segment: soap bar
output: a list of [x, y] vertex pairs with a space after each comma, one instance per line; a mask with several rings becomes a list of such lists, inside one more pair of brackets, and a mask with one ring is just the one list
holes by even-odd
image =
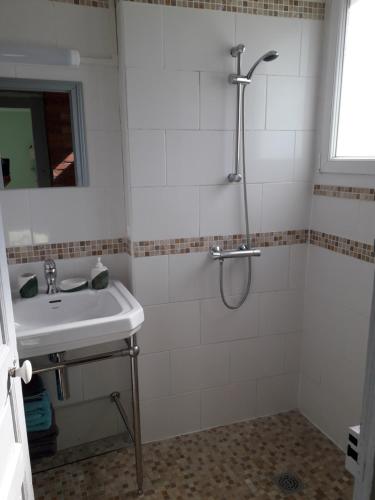
[[74, 292], [82, 290], [88, 288], [88, 281], [84, 278], [69, 278], [71, 279], [66, 279], [61, 281], [59, 285], [60, 291], [66, 293]]

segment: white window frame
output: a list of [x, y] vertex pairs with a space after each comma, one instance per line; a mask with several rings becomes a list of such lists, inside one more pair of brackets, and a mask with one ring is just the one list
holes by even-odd
[[338, 114], [340, 102], [341, 84], [347, 15], [351, 0], [326, 0], [326, 19], [324, 43], [324, 50], [322, 88], [320, 107], [319, 170], [322, 173], [362, 174], [375, 175], [375, 159], [355, 158], [350, 159], [334, 157], [338, 126]]

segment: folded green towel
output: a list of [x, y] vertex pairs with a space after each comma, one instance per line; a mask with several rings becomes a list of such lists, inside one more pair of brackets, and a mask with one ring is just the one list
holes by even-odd
[[52, 412], [50, 400], [47, 392], [43, 391], [41, 394], [41, 399], [28, 401], [25, 401], [25, 412], [27, 431], [30, 432], [41, 431], [46, 430], [50, 428], [52, 424]]

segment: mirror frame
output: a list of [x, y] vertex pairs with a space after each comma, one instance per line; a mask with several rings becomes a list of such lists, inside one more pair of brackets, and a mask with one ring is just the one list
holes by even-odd
[[[84, 113], [83, 90], [83, 86], [82, 82], [74, 81], [27, 79], [17, 78], [0, 78], [0, 90], [17, 91], [52, 92], [68, 92], [70, 101], [72, 135], [76, 184], [75, 186], [61, 186], [61, 188], [66, 187], [81, 187], [89, 185], [89, 176], [87, 156], [86, 135], [86, 131]], [[29, 188], [32, 189], [52, 189], [52, 185], [47, 187]], [[0, 189], [6, 190], [1, 184]]]

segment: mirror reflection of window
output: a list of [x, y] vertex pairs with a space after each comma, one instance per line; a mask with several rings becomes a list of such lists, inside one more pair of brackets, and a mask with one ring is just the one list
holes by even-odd
[[3, 184], [5, 189], [76, 186], [75, 160], [71, 120], [70, 97], [68, 92], [46, 92], [14, 91], [0, 90], [0, 154], [3, 178]]

